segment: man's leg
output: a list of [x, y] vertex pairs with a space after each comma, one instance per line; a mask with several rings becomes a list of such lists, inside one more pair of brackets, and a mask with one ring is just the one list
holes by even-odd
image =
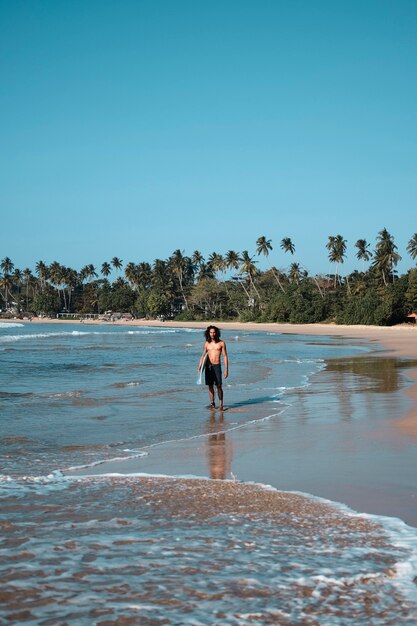
[[222, 385], [217, 385], [217, 390], [219, 401], [219, 409], [222, 410], [223, 408], [223, 392]]
[[214, 385], [212, 384], [208, 386], [208, 390], [210, 401], [211, 406], [214, 407], [215, 403], [214, 398]]

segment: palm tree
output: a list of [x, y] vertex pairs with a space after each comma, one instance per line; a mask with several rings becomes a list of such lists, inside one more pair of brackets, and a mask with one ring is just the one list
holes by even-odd
[[12, 276], [15, 283], [21, 283], [23, 275], [22, 276], [22, 271], [18, 268], [16, 268], [13, 273], [13, 276]]
[[88, 266], [85, 266], [81, 268], [79, 272], [79, 278], [82, 284], [88, 279]]
[[256, 243], [256, 247], [257, 245], [256, 251], [258, 255], [262, 254], [268, 258], [269, 252], [273, 250], [272, 249], [271, 240], [269, 239], [267, 240], [265, 236], [261, 236], [257, 239]]
[[328, 236], [328, 242], [325, 247], [330, 251], [328, 257], [331, 263], [336, 263], [336, 270], [334, 284], [335, 288], [338, 279], [340, 284], [340, 282], [338, 270], [339, 264], [344, 262], [344, 259], [346, 251], [346, 246], [347, 242], [341, 235], [334, 236]]
[[200, 251], [196, 250], [195, 250], [192, 255], [191, 257], [191, 261], [195, 269], [196, 270], [200, 269], [200, 268], [205, 261], [203, 256]]
[[95, 266], [93, 264], [89, 264], [85, 267], [86, 271], [86, 276], [90, 283], [93, 279], [98, 277]]
[[191, 261], [193, 268], [193, 273], [199, 282], [203, 278], [213, 277], [213, 270], [210, 264], [205, 262], [204, 257], [199, 250], [195, 250], [191, 257]]
[[115, 256], [112, 260], [111, 262], [113, 266], [116, 270], [116, 274], [118, 274], [118, 272], [122, 267], [123, 262], [122, 260]]
[[125, 270], [124, 273], [126, 278], [132, 286], [134, 286], [138, 284], [137, 266], [132, 262], [130, 262], [125, 266]]
[[3, 272], [3, 276], [0, 281], [0, 284], [4, 292], [3, 298], [5, 302], [6, 311], [8, 307], [8, 296], [12, 297], [11, 296], [11, 292], [13, 285], [13, 281], [10, 273], [14, 270], [14, 265], [10, 258], [6, 256], [0, 263], [0, 268]]
[[359, 250], [356, 254], [357, 259], [360, 260], [364, 260], [362, 261], [367, 262], [373, 257], [372, 253], [369, 249], [369, 245], [365, 239], [358, 239], [356, 243], [355, 242], [355, 247]]
[[50, 280], [53, 284], [56, 289], [58, 294], [62, 291], [64, 303], [64, 308], [67, 309], [66, 297], [65, 293], [66, 275], [66, 268], [61, 265], [55, 260], [49, 267], [49, 272]]
[[184, 276], [187, 270], [187, 266], [188, 262], [191, 263], [191, 261], [188, 257], [184, 256], [182, 252], [178, 248], [172, 255], [169, 260], [169, 263], [175, 275], [178, 279], [181, 293], [184, 301], [185, 307], [188, 311], [188, 302], [185, 294], [184, 285]]
[[290, 237], [286, 237], [281, 240], [280, 248], [281, 247], [285, 253], [289, 252], [292, 256], [295, 252], [295, 247]]
[[152, 277], [152, 270], [150, 264], [146, 262], [142, 262], [137, 265], [138, 283], [142, 288], [147, 289], [151, 285]]
[[11, 277], [9, 274], [5, 273], [4, 274], [0, 279], [0, 286], [4, 291], [4, 293], [3, 298], [5, 302], [5, 307], [7, 311], [8, 308], [8, 296], [10, 295], [11, 298], [11, 290], [13, 286], [13, 282]]
[[208, 260], [208, 264], [210, 268], [211, 268], [215, 275], [219, 272], [223, 272], [226, 267], [227, 267], [222, 255], [215, 252], [214, 252], [212, 253], [211, 253]]
[[240, 264], [240, 258], [239, 253], [238, 253], [233, 250], [229, 250], [226, 254], [225, 256], [225, 260], [226, 266], [229, 270], [236, 270], [239, 268]]
[[408, 243], [407, 248], [406, 248], [412, 259], [413, 260], [415, 260], [417, 256], [417, 233], [415, 233]]
[[31, 270], [29, 268], [25, 268], [22, 273], [24, 281], [26, 288], [26, 313], [28, 310], [29, 291], [29, 287], [33, 277]]
[[152, 286], [165, 292], [168, 287], [169, 283], [169, 274], [167, 268], [167, 262], [163, 260], [159, 259], [155, 259], [152, 270]]
[[[224, 257], [225, 267], [230, 270], [236, 271], [239, 270], [240, 264], [241, 263], [240, 258], [240, 254], [233, 250], [229, 250]], [[242, 279], [238, 276], [232, 276], [232, 280], [239, 283], [242, 287], [249, 301], [250, 299], [250, 295], [246, 288], [244, 283]]]
[[[258, 255], [262, 254], [267, 257], [269, 256], [269, 252], [272, 251], [271, 239], [267, 240], [265, 236], [262, 236], [257, 239], [256, 244], [256, 251]], [[278, 274], [273, 270], [275, 269], [271, 267], [274, 276], [281, 290], [285, 293], [285, 291], [280, 281]]]
[[212, 266], [208, 263], [202, 262], [199, 267], [198, 270], [197, 278], [198, 282], [205, 278], [214, 278], [214, 274]]
[[42, 261], [41, 260], [36, 263], [35, 268], [36, 273], [40, 282], [42, 293], [44, 290], [46, 285], [46, 281], [49, 277], [49, 269], [47, 265]]
[[173, 293], [174, 293], [175, 286], [173, 278], [173, 273], [167, 261], [159, 259], [155, 259], [152, 267], [151, 286], [147, 300], [148, 302], [146, 306], [148, 311], [152, 312], [153, 306], [149, 304], [149, 298], [163, 303], [163, 312], [167, 313], [172, 310]]
[[[96, 305], [96, 296], [98, 289], [97, 283], [93, 283], [93, 279], [99, 277], [93, 264], [88, 264], [80, 269], [78, 276], [82, 286], [84, 308], [88, 310], [93, 310]], [[84, 283], [87, 281], [87, 284]]]
[[297, 284], [299, 284], [299, 283], [301, 276], [301, 271], [300, 264], [295, 262], [291, 264], [289, 272], [289, 277], [290, 275], [291, 280]]
[[14, 264], [13, 263], [9, 257], [5, 257], [0, 263], [0, 268], [3, 272], [5, 276], [7, 276], [11, 274], [14, 268]]
[[11, 277], [14, 285], [17, 289], [17, 295], [16, 299], [19, 301], [20, 297], [23, 278], [22, 272], [19, 268], [15, 268]]
[[257, 271], [253, 257], [250, 257], [248, 251], [244, 250], [240, 258], [241, 265], [239, 271], [240, 274], [245, 274], [249, 280], [250, 284], [259, 298], [259, 302], [261, 300], [260, 295], [255, 285], [254, 280], [254, 276], [256, 275]]
[[71, 306], [72, 294], [74, 290], [79, 283], [79, 276], [77, 272], [72, 268], [66, 268], [66, 281], [68, 296], [68, 310], [71, 311]]
[[394, 242], [394, 237], [384, 227], [378, 234], [376, 247], [374, 255], [374, 260], [372, 266], [375, 270], [381, 274], [386, 287], [391, 274], [394, 281], [394, 269], [402, 257], [397, 252], [397, 247]]
[[102, 263], [101, 268], [101, 273], [106, 279], [111, 273], [111, 267], [110, 263], [109, 263], [105, 261], [105, 262]]

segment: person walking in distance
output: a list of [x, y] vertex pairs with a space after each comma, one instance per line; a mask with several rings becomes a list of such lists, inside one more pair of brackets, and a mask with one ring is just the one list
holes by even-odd
[[228, 359], [226, 345], [224, 341], [220, 339], [220, 329], [212, 325], [208, 326], [204, 334], [206, 340], [204, 344], [203, 351], [198, 367], [199, 374], [205, 360], [205, 382], [208, 387], [211, 408], [215, 408], [214, 386], [216, 385], [219, 402], [219, 409], [223, 411], [223, 396], [222, 379], [221, 356], [223, 356], [224, 368], [224, 378], [228, 378]]

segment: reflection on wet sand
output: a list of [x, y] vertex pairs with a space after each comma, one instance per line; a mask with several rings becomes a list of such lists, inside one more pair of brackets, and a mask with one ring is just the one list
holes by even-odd
[[[360, 382], [362, 389], [367, 382], [372, 391], [383, 393], [393, 392], [399, 390], [400, 386], [400, 376], [401, 370], [411, 368], [417, 366], [417, 361], [413, 359], [384, 358], [367, 356], [356, 357], [326, 360], [326, 370], [335, 374], [335, 383], [340, 385], [349, 383]], [[345, 374], [351, 374], [350, 380]]]
[[[404, 385], [403, 370], [415, 367], [417, 363], [415, 359], [402, 359], [387, 357], [360, 356], [347, 358], [327, 359], [325, 369], [313, 378], [315, 384], [300, 389], [298, 393], [299, 416], [306, 420], [309, 420], [310, 410], [304, 401], [312, 396], [325, 395], [328, 399], [320, 414], [323, 418], [325, 412], [330, 418], [330, 414], [336, 418], [341, 418], [345, 421], [359, 418], [363, 419], [365, 415], [371, 416], [375, 414], [376, 400], [374, 394], [393, 394], [401, 389]], [[386, 404], [386, 410], [390, 410]], [[391, 395], [391, 400], [395, 397]]]
[[224, 413], [220, 411], [217, 421], [214, 409], [210, 415], [206, 430], [209, 435], [207, 441], [207, 457], [208, 461], [210, 478], [223, 480], [229, 478], [231, 474], [232, 446], [230, 439], [226, 440], [224, 420]]

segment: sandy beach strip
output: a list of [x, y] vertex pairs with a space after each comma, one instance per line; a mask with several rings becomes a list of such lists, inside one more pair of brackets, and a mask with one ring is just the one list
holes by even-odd
[[[205, 329], [209, 325], [213, 324], [224, 330], [237, 331], [284, 333], [321, 336], [325, 335], [343, 337], [372, 342], [382, 345], [395, 356], [401, 356], [413, 358], [417, 358], [417, 324], [402, 324], [390, 327], [362, 325], [338, 325], [330, 323], [305, 324], [237, 322], [202, 321], [190, 321], [186, 322], [149, 320], [145, 319], [119, 320], [112, 322], [97, 320], [83, 319], [82, 325], [108, 325], [157, 327], [178, 328], [198, 328]], [[68, 320], [52, 318], [41, 318], [33, 317], [31, 321], [17, 319], [1, 319], [0, 322], [23, 323], [76, 324], [82, 323], [76, 320]]]
[[[209, 325], [213, 324], [224, 330], [237, 331], [284, 333], [293, 334], [322, 336], [326, 335], [350, 338], [382, 345], [394, 356], [400, 356], [412, 358], [417, 358], [417, 324], [403, 324], [390, 327], [361, 325], [338, 325], [330, 323], [304, 324], [275, 323], [233, 322], [206, 321], [202, 322], [190, 321], [186, 322], [149, 320], [145, 319], [119, 320], [112, 322], [97, 320], [83, 319], [82, 325], [108, 325], [157, 327], [178, 328], [199, 328], [204, 329]], [[1, 322], [22, 323], [77, 324], [82, 322], [75, 320], [68, 320], [52, 318], [41, 318], [33, 317], [30, 321], [17, 319], [2, 319]]]

